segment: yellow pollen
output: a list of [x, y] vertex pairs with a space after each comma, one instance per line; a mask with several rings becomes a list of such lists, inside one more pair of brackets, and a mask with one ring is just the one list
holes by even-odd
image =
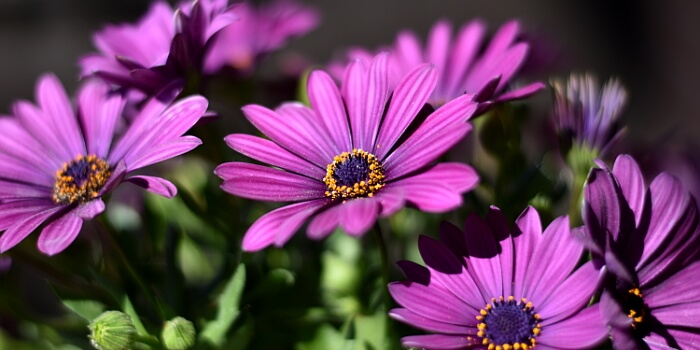
[[79, 154], [75, 159], [64, 164], [62, 168], [56, 172], [56, 179], [52, 199], [55, 204], [65, 204], [82, 203], [98, 197], [100, 191], [111, 175], [111, 169], [108, 163], [104, 160], [94, 155], [83, 156]]
[[[334, 157], [333, 162], [328, 165], [326, 174], [322, 181], [326, 184], [325, 195], [333, 200], [338, 199], [342, 200], [359, 197], [373, 197], [376, 192], [384, 186], [385, 177], [383, 168], [381, 163], [377, 157], [370, 153], [359, 149], [354, 149], [350, 152], [344, 152]], [[367, 177], [351, 184], [345, 183], [338, 177], [346, 176], [343, 172], [353, 171], [347, 168], [347, 162], [358, 161], [366, 166]]]
[[627, 300], [630, 306], [627, 316], [633, 321], [631, 327], [635, 329], [639, 327], [644, 321], [646, 315], [647, 307], [644, 303], [643, 298], [643, 294], [639, 288], [635, 287], [628, 290]]

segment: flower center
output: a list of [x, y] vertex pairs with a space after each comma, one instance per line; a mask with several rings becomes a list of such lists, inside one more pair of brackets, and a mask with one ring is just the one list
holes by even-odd
[[94, 155], [83, 156], [79, 155], [73, 160], [64, 164], [62, 168], [56, 172], [56, 180], [53, 193], [53, 202], [59, 204], [65, 204], [82, 203], [97, 197], [99, 192], [111, 175], [111, 169], [108, 162]]
[[480, 310], [480, 314], [476, 318], [480, 322], [477, 326], [478, 331], [477, 335], [482, 338], [482, 344], [491, 349], [501, 350], [506, 349], [530, 349], [536, 346], [536, 338], [541, 332], [540, 318], [539, 314], [535, 313], [533, 305], [524, 298], [517, 302], [513, 296], [506, 298], [502, 296], [497, 299], [492, 297], [491, 303], [486, 305], [485, 308]]
[[327, 166], [327, 173], [323, 180], [327, 187], [325, 195], [333, 199], [343, 198], [342, 199], [361, 197], [372, 197], [374, 193], [384, 186], [384, 171], [380, 161], [372, 154], [359, 149], [353, 149], [353, 152], [344, 152], [338, 156], [334, 157], [334, 161]]
[[635, 287], [628, 290], [624, 297], [624, 304], [628, 312], [628, 318], [632, 319], [633, 323], [631, 324], [632, 328], [637, 329], [642, 325], [648, 312], [648, 308], [644, 302], [643, 295], [640, 289]]

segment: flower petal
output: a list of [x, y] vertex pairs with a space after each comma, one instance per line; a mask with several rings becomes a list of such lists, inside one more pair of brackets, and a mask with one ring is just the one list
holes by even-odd
[[73, 242], [79, 233], [83, 223], [83, 219], [79, 217], [72, 212], [68, 212], [47, 225], [42, 231], [38, 239], [37, 246], [40, 251], [48, 255], [54, 255], [63, 251]]
[[422, 317], [441, 322], [457, 325], [476, 325], [476, 320], [466, 305], [453, 295], [436, 288], [429, 287], [416, 283], [404, 281], [406, 282], [393, 282], [388, 285], [389, 292], [398, 304]]
[[402, 338], [401, 342], [404, 347], [419, 348], [429, 350], [437, 350], [468, 349], [481, 344], [481, 338], [477, 337], [465, 336], [431, 334], [427, 335], [407, 336]]
[[463, 335], [467, 334], [474, 335], [476, 334], [476, 328], [459, 325], [450, 324], [425, 318], [404, 308], [396, 308], [389, 311], [389, 316], [396, 320], [427, 331], [449, 334]]
[[350, 138], [350, 131], [346, 111], [338, 88], [329, 75], [322, 71], [316, 70], [311, 73], [308, 79], [308, 96], [312, 107], [324, 125], [339, 148], [348, 151], [352, 149], [352, 144]]
[[327, 200], [316, 200], [292, 204], [272, 211], [264, 215], [254, 222], [248, 230], [243, 238], [242, 247], [245, 252], [253, 252], [261, 250], [271, 245], [278, 247], [283, 246], [309, 217], [320, 208], [326, 204]]
[[167, 198], [172, 198], [177, 194], [177, 190], [176, 186], [169, 181], [159, 177], [151, 176], [146, 176], [141, 175], [137, 176], [131, 176], [125, 179], [125, 181], [132, 183], [152, 193], [160, 195]]
[[524, 297], [528, 298], [529, 296], [523, 294], [523, 291], [530, 262], [538, 260], [532, 258], [533, 252], [540, 243], [542, 234], [542, 230], [541, 221], [538, 213], [533, 207], [528, 206], [516, 220], [512, 236], [513, 238], [513, 245], [515, 249], [515, 256], [513, 280], [513, 291], [512, 295], [517, 299]]
[[537, 338], [537, 343], [559, 349], [584, 349], [591, 348], [598, 344], [602, 343], [608, 335], [608, 331], [602, 316], [597, 306], [593, 306], [585, 309], [576, 315], [561, 322], [543, 327], [543, 331]]
[[44, 122], [53, 126], [53, 132], [57, 134], [63, 148], [74, 157], [79, 154], [85, 154], [85, 146], [83, 136], [78, 125], [77, 120], [69, 99], [61, 83], [55, 75], [47, 74], [41, 77], [37, 85], [36, 96], [39, 105], [48, 118]]
[[337, 205], [340, 209], [340, 223], [345, 232], [352, 236], [358, 236], [362, 235], [368, 231], [376, 221], [379, 209], [378, 201], [373, 198], [357, 198], [345, 201]]
[[188, 152], [202, 144], [202, 142], [199, 138], [192, 136], [182, 136], [180, 137], [162, 144], [157, 144], [138, 155], [133, 156], [129, 165], [129, 171], [135, 170], [173, 158]]
[[494, 239], [493, 235], [486, 223], [476, 213], [472, 213], [467, 216], [464, 224], [465, 230], [465, 242], [469, 256], [468, 261], [468, 267], [469, 273], [474, 279], [481, 290], [481, 294], [487, 298], [497, 298], [504, 295], [504, 287], [506, 287], [510, 287], [510, 283], [504, 286], [502, 278], [502, 269], [498, 255], [501, 246]]
[[552, 291], [547, 295], [533, 295], [527, 299], [533, 301], [538, 312], [543, 318], [542, 322], [543, 326], [558, 322], [569, 317], [580, 310], [587, 305], [593, 296], [599, 289], [606, 271], [605, 269], [597, 269], [591, 262], [587, 262], [573, 273], [568, 278], [557, 285], [551, 287]]
[[271, 141], [255, 136], [244, 134], [232, 134], [225, 137], [225, 142], [234, 150], [255, 160], [277, 167], [316, 179], [322, 179], [325, 175], [324, 169], [295, 154], [290, 152]]
[[93, 154], [102, 158], [106, 158], [111, 145], [117, 121], [121, 115], [127, 101], [118, 94], [110, 94], [107, 84], [94, 80], [87, 81], [78, 93], [78, 107], [81, 124], [85, 139], [88, 154]]
[[220, 164], [213, 172], [224, 180], [221, 186], [223, 190], [234, 195], [256, 200], [284, 202], [289, 201], [298, 201], [325, 198], [325, 186], [320, 181], [312, 180], [307, 177], [260, 165], [238, 162]]
[[19, 243], [31, 233], [45, 221], [58, 212], [65, 209], [63, 206], [53, 206], [41, 211], [36, 212], [36, 213], [17, 222], [8, 228], [0, 237], [0, 253], [5, 252]]

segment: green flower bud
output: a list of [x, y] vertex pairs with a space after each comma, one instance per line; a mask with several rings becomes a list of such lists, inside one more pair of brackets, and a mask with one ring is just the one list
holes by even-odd
[[95, 349], [102, 350], [126, 350], [131, 349], [136, 335], [136, 330], [130, 317], [125, 313], [118, 311], [106, 311], [92, 321], [88, 326], [91, 332], [89, 336], [92, 345]]
[[185, 350], [194, 345], [196, 338], [196, 332], [192, 323], [186, 319], [178, 316], [171, 320], [166, 322], [161, 335], [164, 347], [169, 350]]

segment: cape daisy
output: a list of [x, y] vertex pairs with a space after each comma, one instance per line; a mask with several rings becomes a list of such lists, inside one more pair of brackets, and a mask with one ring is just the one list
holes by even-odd
[[462, 201], [461, 194], [477, 185], [478, 177], [472, 167], [457, 163], [433, 164], [434, 160], [454, 145], [472, 129], [467, 122], [477, 108], [470, 95], [462, 96], [446, 104], [423, 119], [416, 119], [436, 85], [438, 73], [434, 66], [426, 64], [416, 67], [392, 89], [388, 81], [388, 53], [381, 53], [370, 62], [358, 59], [348, 66], [340, 91], [328, 74], [316, 70], [309, 75], [308, 90], [311, 109], [299, 103], [286, 103], [273, 111], [259, 105], [248, 105], [243, 108], [244, 115], [270, 140], [243, 134], [231, 134], [225, 140], [231, 148], [253, 159], [274, 167], [237, 162], [221, 164], [214, 172], [224, 180], [222, 188], [231, 194], [257, 200], [295, 203], [270, 212], [258, 219], [248, 230], [243, 240], [243, 249], [249, 251], [260, 250], [270, 245], [281, 246], [310, 218], [314, 216], [307, 228], [308, 237], [321, 239], [340, 226], [350, 235], [361, 235], [371, 227], [379, 216], [387, 217], [409, 203], [422, 211], [443, 212], [458, 207]]
[[424, 236], [419, 237], [419, 251], [427, 267], [406, 260], [398, 263], [409, 281], [389, 283], [389, 292], [402, 307], [388, 312], [392, 318], [433, 333], [402, 338], [403, 346], [427, 349], [588, 349], [603, 341], [608, 333], [598, 306], [587, 307], [592, 296], [598, 290], [603, 272], [599, 271], [589, 262], [576, 269], [583, 249], [571, 234], [568, 217], [558, 217], [543, 231], [537, 211], [532, 208], [526, 209], [516, 221], [515, 229], [510, 230], [507, 220], [497, 208], [491, 207], [485, 221], [473, 214], [466, 219], [464, 232], [446, 222], [440, 228], [440, 241]]
[[54, 75], [46, 75], [39, 79], [36, 92], [37, 106], [23, 100], [14, 104], [14, 116], [0, 118], [0, 128], [4, 131], [0, 137], [0, 231], [4, 231], [0, 237], [0, 252], [4, 252], [16, 245], [44, 223], [38, 241], [38, 249], [47, 254], [56, 254], [65, 249], [77, 236], [84, 220], [92, 218], [104, 211], [105, 205], [101, 198], [122, 182], [131, 182], [157, 194], [169, 197], [176, 195], [176, 187], [163, 178], [129, 174], [133, 171], [190, 151], [202, 142], [196, 137], [183, 135], [205, 112], [208, 103], [202, 96], [191, 97], [170, 105], [177, 92], [172, 90], [149, 101], [121, 137], [113, 143], [115, 128], [126, 101], [118, 95], [108, 93], [109, 88], [105, 84], [95, 81], [87, 82], [78, 93], [77, 114], [73, 109], [64, 88]]

